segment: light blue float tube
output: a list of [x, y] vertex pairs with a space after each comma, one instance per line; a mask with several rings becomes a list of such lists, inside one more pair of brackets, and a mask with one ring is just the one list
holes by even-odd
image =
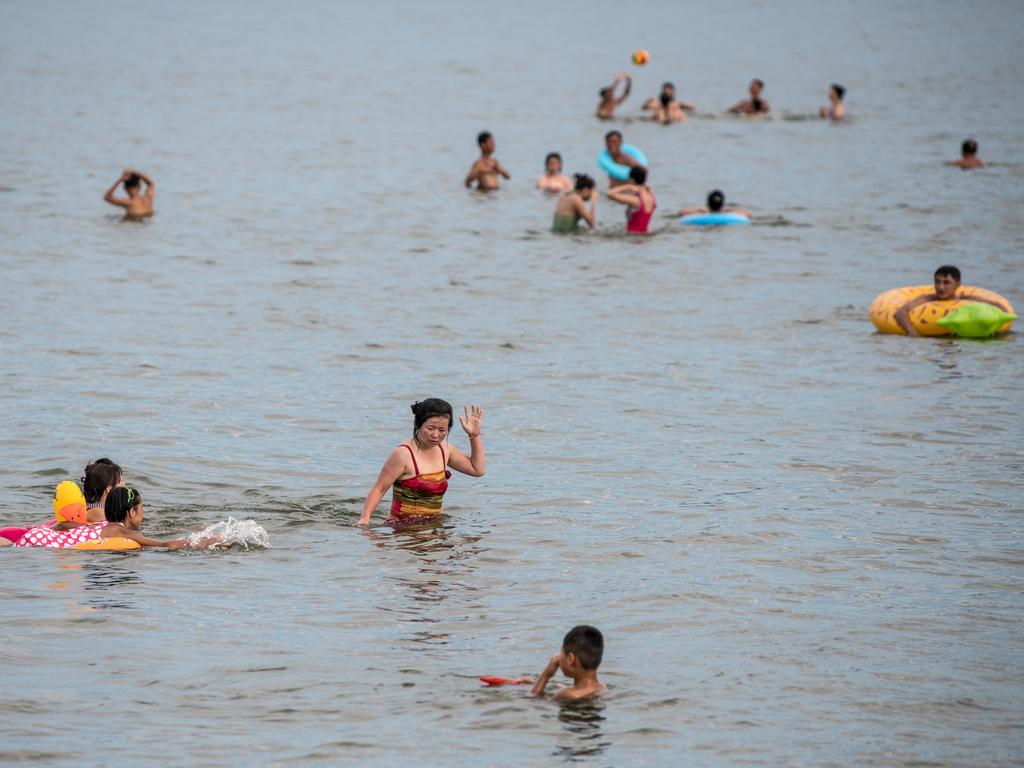
[[[598, 166], [613, 178], [620, 181], [625, 181], [629, 179], [630, 167], [616, 163], [606, 148], [598, 154]], [[621, 151], [637, 161], [638, 164], [647, 167], [648, 163], [646, 155], [638, 148], [630, 144], [624, 143], [621, 146]]]
[[680, 221], [684, 224], [693, 225], [701, 225], [705, 226], [712, 225], [745, 224], [749, 224], [751, 219], [741, 214], [729, 212], [708, 212], [710, 213], [692, 214], [681, 217]]

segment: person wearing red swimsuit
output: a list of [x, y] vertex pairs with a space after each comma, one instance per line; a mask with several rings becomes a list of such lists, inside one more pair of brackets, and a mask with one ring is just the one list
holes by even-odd
[[641, 166], [634, 166], [630, 171], [630, 183], [610, 188], [605, 194], [609, 199], [627, 206], [627, 233], [647, 233], [651, 217], [657, 205], [653, 191], [646, 185], [647, 169]]
[[470, 456], [453, 446], [444, 447], [453, 421], [452, 406], [439, 398], [429, 398], [411, 405], [414, 418], [414, 430], [412, 438], [395, 448], [384, 463], [377, 480], [367, 496], [358, 524], [367, 525], [389, 487], [393, 488], [389, 522], [408, 522], [439, 517], [451, 473], [448, 467], [476, 478], [485, 474], [485, 454], [481, 436], [482, 409], [475, 405], [465, 407], [458, 420], [470, 439]]

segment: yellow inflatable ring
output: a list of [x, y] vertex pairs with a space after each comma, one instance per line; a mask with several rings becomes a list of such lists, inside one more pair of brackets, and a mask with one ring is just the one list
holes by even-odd
[[139, 543], [127, 538], [121, 537], [106, 538], [86, 541], [73, 545], [70, 549], [78, 550], [97, 551], [124, 551], [138, 549], [142, 547]]
[[[956, 298], [948, 300], [935, 300], [919, 305], [910, 311], [908, 317], [914, 328], [923, 336], [945, 336], [952, 335], [950, 331], [937, 324], [937, 320], [944, 317], [956, 308], [979, 298], [1001, 302], [1012, 314], [1014, 309], [1006, 298], [994, 292], [979, 288], [961, 285], [957, 290]], [[870, 319], [880, 333], [905, 334], [904, 330], [897, 324], [894, 317], [897, 310], [909, 301], [924, 295], [935, 292], [933, 284], [892, 289], [877, 296], [871, 304], [868, 313]], [[1012, 325], [1012, 320], [999, 329], [999, 333], [1006, 333]]]

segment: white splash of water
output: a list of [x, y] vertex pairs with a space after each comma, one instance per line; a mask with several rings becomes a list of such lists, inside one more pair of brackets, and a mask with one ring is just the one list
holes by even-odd
[[206, 546], [210, 548], [217, 548], [238, 545], [245, 549], [254, 548], [270, 548], [268, 532], [253, 520], [238, 520], [230, 516], [226, 521], [222, 521], [209, 526], [202, 531], [191, 534], [188, 539], [191, 547]]

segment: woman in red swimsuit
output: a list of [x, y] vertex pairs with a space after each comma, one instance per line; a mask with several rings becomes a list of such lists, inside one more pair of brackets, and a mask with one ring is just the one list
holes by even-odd
[[471, 452], [469, 456], [457, 448], [445, 445], [453, 421], [452, 406], [439, 398], [430, 398], [410, 406], [415, 417], [413, 437], [395, 448], [385, 462], [377, 480], [367, 496], [358, 525], [367, 525], [389, 486], [393, 489], [389, 521], [404, 523], [439, 518], [451, 468], [470, 476], [479, 477], [485, 474], [485, 454], [481, 435], [482, 409], [475, 405], [464, 408], [464, 415], [459, 416], [460, 424], [470, 438]]
[[617, 186], [610, 189], [606, 192], [607, 197], [616, 202], [627, 205], [627, 233], [647, 233], [650, 220], [657, 204], [653, 191], [646, 185], [647, 170], [641, 166], [636, 166], [630, 169], [630, 183]]

